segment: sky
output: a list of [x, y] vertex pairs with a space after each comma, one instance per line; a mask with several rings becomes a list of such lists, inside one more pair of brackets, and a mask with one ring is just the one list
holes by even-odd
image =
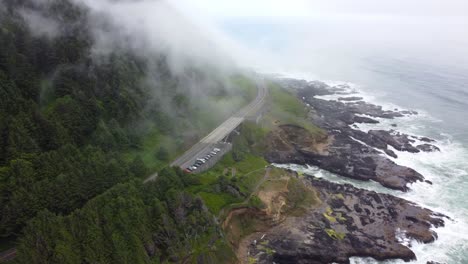
[[[456, 60], [468, 65], [468, 48], [468, 1], [464, 0], [287, 0], [175, 0], [170, 3], [175, 4], [181, 11], [196, 21], [215, 29], [237, 47], [237, 54], [250, 54], [242, 58], [245, 64], [261, 63], [260, 67], [273, 64], [282, 65], [286, 68], [297, 67], [306, 68], [310, 67], [321, 68], [326, 64], [330, 66], [330, 71], [334, 71], [337, 65], [361, 57], [376, 54], [394, 54], [400, 56], [414, 56], [439, 62]], [[311, 65], [312, 61], [318, 62]]]
[[238, 0], [234, 1], [220, 0], [178, 0], [179, 5], [189, 7], [199, 13], [203, 13], [217, 19], [223, 19], [247, 17], [301, 17], [306, 18], [314, 16], [340, 15], [381, 16], [468, 16], [468, 1], [462, 0], [351, 0], [291, 0], [287, 1], [281, 0]]
[[[127, 45], [146, 56], [149, 52], [166, 53], [172, 72], [184, 72], [188, 65], [199, 64], [208, 64], [215, 68], [229, 70], [233, 64], [237, 67], [269, 71], [298, 68], [298, 71], [315, 71], [327, 68], [333, 72], [340, 68], [351, 68], [353, 60], [378, 54], [398, 54], [402, 56], [419, 53], [419, 57], [445, 61], [464, 60], [461, 64], [468, 64], [468, 1], [463, 0], [195, 0], [73, 0], [91, 7], [95, 18], [108, 17], [116, 29], [110, 32], [102, 31], [96, 26], [95, 38], [96, 42], [94, 51], [98, 54], [111, 51], [120, 45]], [[24, 11], [24, 15], [32, 28], [40, 26], [35, 32], [53, 36], [58, 27], [46, 19]]]

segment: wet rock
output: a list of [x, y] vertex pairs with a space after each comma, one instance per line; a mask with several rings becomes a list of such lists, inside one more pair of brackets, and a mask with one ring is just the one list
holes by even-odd
[[405, 110], [400, 112], [403, 114], [406, 115], [416, 115], [419, 113], [417, 111], [413, 111]]
[[371, 118], [359, 116], [354, 116], [354, 119], [353, 119], [355, 123], [363, 123], [376, 124], [380, 122], [376, 120]]
[[374, 137], [379, 139], [397, 150], [401, 151], [405, 151], [413, 153], [417, 153], [421, 151], [410, 143], [415, 141], [411, 139], [410, 139], [408, 135], [397, 132], [393, 130], [389, 131], [381, 130], [371, 130], [367, 133]]
[[[259, 263], [349, 263], [349, 256], [364, 256], [374, 258], [378, 260], [397, 259], [402, 259], [406, 261], [414, 260], [416, 256], [411, 249], [400, 244], [395, 237], [399, 230], [405, 230], [406, 237], [427, 243], [433, 241], [436, 236], [431, 230], [431, 226], [437, 226], [444, 216], [418, 206], [401, 198], [356, 188], [350, 185], [342, 185], [315, 178], [307, 175], [305, 181], [318, 191], [320, 198], [323, 202], [319, 206], [309, 209], [303, 217], [291, 217], [265, 232], [249, 239], [258, 241], [257, 245], [251, 245], [249, 249], [251, 256], [257, 259]], [[342, 197], [340, 205], [336, 203], [337, 196]], [[326, 223], [322, 227], [316, 223]], [[262, 240], [263, 235], [266, 239]]]
[[[347, 184], [337, 184], [307, 176], [305, 180], [318, 191], [321, 205], [306, 212], [306, 216], [289, 218], [266, 232], [268, 248], [251, 245], [249, 251], [260, 263], [349, 263], [350, 256], [365, 256], [380, 260], [393, 259], [414, 260], [416, 257], [411, 248], [401, 245], [395, 237], [402, 231], [406, 237], [425, 243], [429, 243], [437, 239], [437, 234], [430, 228], [443, 226], [445, 216], [420, 207], [410, 202], [390, 195], [359, 189]], [[408, 184], [424, 180], [423, 176], [413, 169], [398, 165], [387, 156], [398, 158], [393, 149], [415, 153], [422, 151], [438, 151], [437, 147], [430, 144], [435, 141], [428, 138], [420, 138], [391, 130], [371, 130], [367, 132], [357, 130], [355, 123], [376, 123], [375, 117], [391, 119], [418, 113], [413, 111], [388, 111], [379, 106], [360, 101], [351, 100], [351, 95], [344, 96], [337, 101], [327, 101], [313, 97], [319, 95], [342, 94], [350, 93], [349, 87], [343, 86], [331, 87], [321, 82], [292, 81], [290, 85], [311, 109], [310, 118], [312, 122], [327, 131], [328, 135], [318, 139], [313, 137], [302, 127], [285, 125], [270, 133], [267, 138], [267, 148], [265, 157], [269, 162], [307, 164], [316, 166], [344, 177], [366, 181], [373, 180], [388, 188], [404, 191], [408, 191]], [[253, 237], [262, 245], [261, 237]], [[420, 140], [426, 144], [416, 145]], [[429, 185], [433, 182], [425, 180]]]
[[435, 140], [425, 137], [421, 137], [420, 139], [419, 137], [419, 140], [424, 142], [429, 143], [435, 142]]
[[350, 97], [339, 97], [338, 100], [341, 101], [358, 101], [363, 100], [363, 97], [359, 97], [354, 96]]
[[[331, 133], [327, 141], [329, 142], [322, 143], [326, 149], [318, 150], [314, 147], [318, 143], [307, 139], [307, 131], [301, 127], [293, 126], [281, 126], [278, 130], [270, 134], [267, 138], [268, 149], [264, 157], [271, 163], [286, 163], [307, 164], [314, 165], [331, 172], [349, 178], [366, 181], [372, 180], [378, 182], [384, 186], [393, 189], [404, 191], [408, 190], [407, 184], [419, 181], [423, 181], [424, 177], [413, 169], [399, 165], [392, 161], [370, 146], [363, 144], [344, 133]], [[298, 137], [306, 140], [298, 141]], [[365, 133], [360, 131], [355, 134]]]
[[[298, 96], [313, 109], [310, 116], [312, 122], [328, 132], [330, 140], [324, 151], [319, 152], [314, 149], [313, 145], [317, 143], [310, 140], [306, 142], [298, 142], [294, 138], [308, 137], [297, 126], [290, 129], [280, 128], [269, 140], [269, 148], [265, 157], [269, 162], [282, 163], [311, 164], [345, 177], [366, 181], [374, 180], [389, 188], [406, 191], [409, 183], [424, 180], [424, 177], [413, 169], [401, 166], [393, 162], [389, 157], [398, 159], [398, 155], [391, 149], [413, 153], [432, 151], [438, 151], [438, 147], [428, 144], [434, 140], [427, 138], [419, 138], [392, 130], [371, 130], [367, 132], [358, 130], [355, 123], [379, 123], [374, 118], [382, 118], [391, 119], [418, 113], [414, 111], [384, 110], [380, 106], [361, 101], [330, 101], [314, 98], [319, 95], [342, 94], [349, 93], [350, 88], [345, 85], [331, 87], [320, 82], [291, 81], [290, 85], [296, 89]], [[415, 146], [417, 139], [427, 143]], [[355, 98], [351, 95], [342, 98]], [[289, 80], [283, 81], [288, 86]]]
[[425, 143], [427, 144], [423, 144], [416, 146], [416, 148], [424, 152], [431, 152], [440, 151], [440, 149], [436, 146], [429, 144]]

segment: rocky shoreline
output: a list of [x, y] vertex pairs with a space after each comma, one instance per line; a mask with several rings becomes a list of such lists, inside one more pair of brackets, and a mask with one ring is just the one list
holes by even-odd
[[[410, 241], [429, 243], [437, 239], [437, 234], [431, 229], [443, 226], [446, 216], [421, 207], [409, 201], [386, 194], [382, 194], [357, 188], [347, 184], [336, 184], [307, 175], [303, 178], [296, 174], [307, 185], [316, 192], [321, 201], [320, 205], [312, 207], [303, 215], [286, 217], [282, 222], [253, 234], [243, 243], [248, 245], [246, 254], [260, 263], [349, 263], [349, 257], [371, 257], [377, 260], [400, 259], [407, 261], [417, 259], [411, 248]], [[310, 108], [309, 119], [327, 133], [321, 136], [313, 135], [305, 128], [294, 125], [281, 125], [267, 136], [267, 148], [264, 156], [270, 163], [312, 165], [344, 177], [366, 181], [375, 181], [388, 188], [401, 191], [409, 191], [409, 185], [416, 182], [432, 183], [414, 169], [396, 164], [393, 159], [398, 158], [396, 150], [414, 153], [440, 151], [432, 139], [405, 134], [394, 130], [371, 130], [367, 132], [356, 129], [355, 123], [378, 124], [380, 119], [391, 119], [418, 114], [414, 111], [384, 110], [379, 106], [362, 101], [363, 98], [351, 95], [347, 86], [337, 86], [331, 87], [323, 83], [286, 79], [282, 79], [281, 85], [296, 92], [297, 96]], [[335, 95], [337, 100], [325, 100], [316, 97]]]
[[349, 263], [349, 257], [371, 257], [377, 260], [400, 259], [407, 261], [417, 259], [409, 247], [401, 244], [402, 239], [414, 239], [420, 242], [427, 243], [433, 242], [438, 235], [429, 228], [434, 227], [444, 226], [443, 216], [418, 206], [401, 198], [356, 188], [348, 184], [342, 185], [308, 176], [303, 180], [310, 184], [319, 194], [321, 205], [307, 211], [306, 215], [299, 217], [290, 217], [280, 224], [264, 232], [260, 232], [250, 237], [249, 254], [261, 263]]
[[[331, 87], [319, 82], [309, 82], [293, 80], [288, 80], [282, 82], [283, 86], [297, 90], [297, 94], [310, 108], [310, 120], [327, 132], [328, 137], [323, 140], [327, 150], [321, 151], [310, 147], [309, 137], [306, 130], [300, 127], [287, 125], [281, 126], [279, 131], [269, 139], [273, 146], [266, 155], [268, 162], [285, 164], [290, 163], [314, 165], [344, 177], [366, 181], [373, 180], [388, 188], [404, 191], [409, 191], [409, 184], [420, 181], [424, 181], [424, 176], [413, 169], [396, 164], [391, 158], [398, 158], [394, 150], [411, 152], [411, 153], [439, 151], [438, 147], [432, 144], [434, 140], [427, 138], [420, 138], [398, 132], [394, 130], [371, 130], [366, 133], [353, 127], [353, 123], [379, 123], [375, 118], [392, 119], [418, 113], [412, 111], [384, 110], [379, 106], [361, 101], [360, 97], [350, 97], [346, 88], [341, 86]], [[316, 96], [331, 95], [349, 96], [343, 101], [330, 101], [316, 98]]]

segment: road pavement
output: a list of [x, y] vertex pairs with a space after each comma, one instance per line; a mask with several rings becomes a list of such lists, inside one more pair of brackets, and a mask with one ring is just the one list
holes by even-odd
[[171, 166], [178, 166], [184, 169], [195, 163], [196, 159], [203, 157], [207, 154], [212, 151], [216, 144], [220, 142], [239, 126], [247, 117], [256, 115], [261, 109], [266, 101], [267, 91], [267, 87], [263, 80], [257, 80], [257, 87], [258, 91], [256, 97], [250, 104], [246, 106], [229, 118], [216, 128], [209, 134], [192, 147], [181, 156], [171, 163]]

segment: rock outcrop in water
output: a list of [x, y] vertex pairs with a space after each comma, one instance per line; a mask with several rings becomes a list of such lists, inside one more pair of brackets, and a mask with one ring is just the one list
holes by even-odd
[[[348, 184], [342, 185], [307, 176], [302, 180], [317, 192], [321, 203], [310, 208], [302, 216], [290, 216], [272, 226], [262, 225], [264, 228], [244, 239], [244, 254], [260, 263], [349, 263], [349, 257], [371, 257], [378, 260], [394, 259], [413, 260], [417, 258], [408, 243], [413, 240], [429, 244], [436, 239], [438, 235], [430, 228], [443, 226], [445, 216], [420, 207], [406, 200], [389, 195], [356, 188]], [[360, 101], [362, 98], [349, 95], [348, 87], [342, 86], [330, 87], [323, 83], [292, 80], [283, 80], [283, 85], [295, 89], [298, 95], [310, 109], [309, 117], [311, 121], [326, 131], [326, 135], [311, 134], [307, 129], [294, 125], [281, 125], [267, 136], [265, 157], [269, 162], [287, 164], [291, 163], [314, 165], [341, 176], [365, 181], [373, 180], [388, 188], [404, 191], [408, 191], [408, 184], [424, 180], [423, 176], [411, 168], [399, 165], [394, 162], [398, 152], [408, 152], [413, 153], [439, 151], [432, 139], [404, 134], [395, 130], [371, 130], [366, 132], [356, 129], [355, 123], [378, 124], [380, 119], [393, 119], [418, 114], [413, 111], [384, 110], [379, 106]], [[339, 94], [338, 100], [322, 100], [316, 96]]]
[[379, 106], [360, 101], [331, 101], [315, 98], [315, 96], [337, 94], [344, 95], [350, 92], [343, 86], [330, 87], [320, 82], [313, 82], [309, 83], [295, 80], [287, 80], [282, 84], [296, 89], [299, 97], [311, 108], [310, 117], [312, 122], [328, 132], [328, 137], [319, 143], [303, 128], [289, 125], [283, 126], [269, 135], [268, 142], [269, 150], [265, 156], [268, 161], [274, 163], [290, 163], [314, 165], [342, 176], [359, 180], [373, 180], [389, 188], [404, 191], [409, 189], [408, 184], [424, 180], [424, 177], [413, 169], [396, 164], [391, 158], [397, 158], [397, 154], [392, 149], [414, 153], [436, 151], [440, 150], [432, 144], [433, 140], [426, 138], [419, 138], [401, 133], [394, 130], [372, 130], [365, 132], [353, 128], [353, 123], [379, 123], [375, 118], [393, 119], [407, 115], [414, 115], [418, 112], [410, 111], [396, 111], [384, 110]]
[[311, 185], [319, 194], [322, 204], [307, 211], [305, 215], [300, 217], [289, 217], [276, 226], [253, 235], [249, 237], [248, 254], [259, 263], [349, 263], [349, 258], [353, 256], [365, 256], [381, 260], [398, 258], [407, 261], [415, 259], [415, 255], [409, 247], [402, 245], [397, 238], [403, 238], [413, 239], [425, 243], [432, 242], [437, 236], [430, 228], [444, 225], [443, 216], [396, 197], [356, 188], [350, 185], [341, 185], [310, 177], [303, 180]]

